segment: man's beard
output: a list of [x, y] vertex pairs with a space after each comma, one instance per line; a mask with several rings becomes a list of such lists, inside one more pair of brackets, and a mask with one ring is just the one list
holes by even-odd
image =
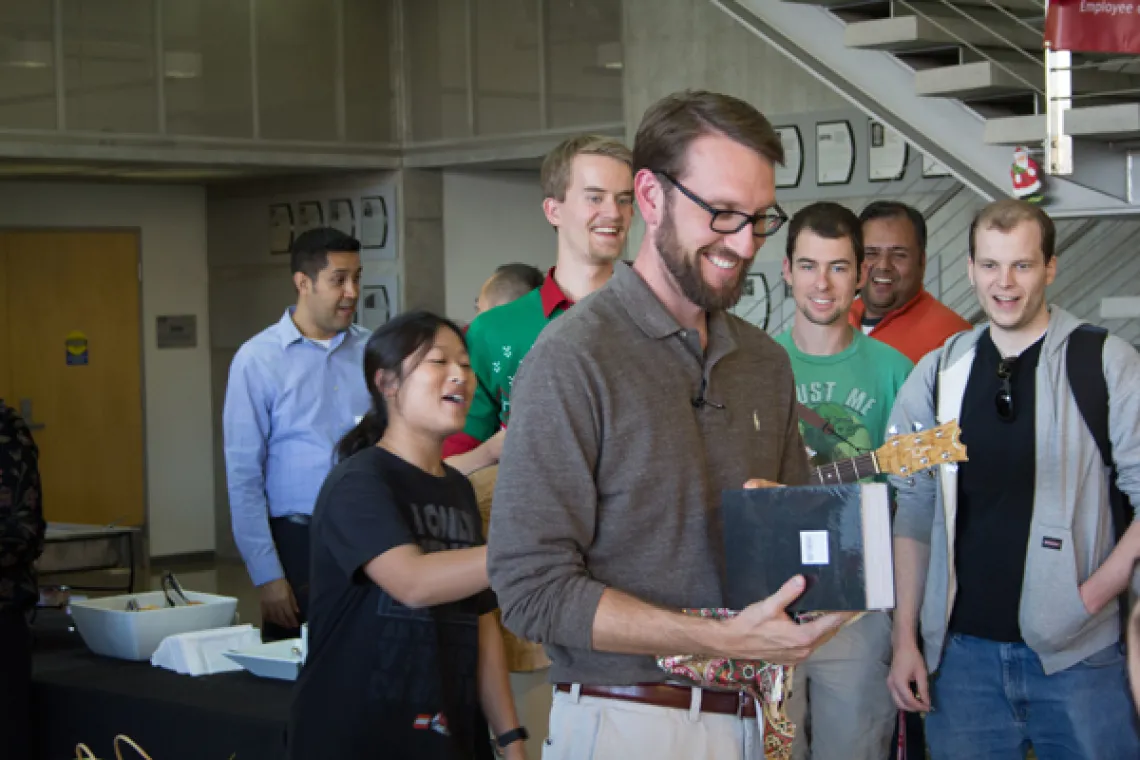
[[674, 278], [682, 294], [691, 302], [705, 311], [717, 311], [730, 309], [738, 303], [742, 297], [749, 268], [742, 261], [737, 280], [720, 290], [710, 285], [704, 280], [700, 270], [700, 262], [706, 250], [738, 261], [739, 257], [724, 246], [698, 249], [695, 256], [688, 256], [678, 239], [670, 205], [666, 203], [663, 220], [654, 237], [654, 243], [666, 267]]

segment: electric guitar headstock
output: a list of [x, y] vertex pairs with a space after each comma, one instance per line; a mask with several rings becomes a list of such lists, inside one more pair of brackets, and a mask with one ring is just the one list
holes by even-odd
[[966, 447], [960, 440], [960, 430], [957, 420], [951, 420], [934, 428], [895, 436], [888, 439], [883, 446], [876, 450], [875, 455], [880, 472], [906, 477], [940, 465], [968, 461]]

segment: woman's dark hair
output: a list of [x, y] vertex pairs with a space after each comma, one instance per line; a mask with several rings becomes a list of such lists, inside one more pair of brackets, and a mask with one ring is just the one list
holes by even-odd
[[402, 380], [403, 363], [407, 358], [426, 351], [430, 348], [440, 328], [447, 328], [454, 332], [466, 348], [466, 344], [462, 331], [453, 321], [424, 310], [417, 310], [400, 314], [372, 333], [365, 347], [363, 368], [364, 376], [372, 402], [371, 407], [360, 423], [341, 439], [336, 448], [336, 460], [341, 461], [377, 443], [385, 432], [389, 419], [386, 401], [381, 389], [376, 387], [375, 376], [379, 370], [393, 371]]

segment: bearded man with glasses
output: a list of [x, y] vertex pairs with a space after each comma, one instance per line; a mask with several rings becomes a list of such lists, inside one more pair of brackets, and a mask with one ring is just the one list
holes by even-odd
[[[1054, 222], [1039, 208], [1019, 200], [1001, 200], [983, 208], [970, 228], [968, 274], [988, 323], [958, 335], [923, 359], [901, 389], [889, 423], [901, 431], [958, 418], [970, 460], [959, 467], [945, 466], [937, 478], [891, 479], [899, 491], [895, 530], [896, 606], [889, 687], [900, 709], [927, 712], [926, 732], [933, 760], [1023, 758], [1031, 746], [1039, 758], [1091, 760], [1140, 757], [1140, 736], [1128, 691], [1121, 622], [1140, 549], [1140, 531], [1130, 504], [1140, 504], [1140, 355], [1124, 341], [1089, 326], [1045, 300], [1057, 269]], [[916, 633], [920, 619], [925, 658], [919, 651]], [[1100, 383], [1099, 411], [1089, 394]]]
[[851, 617], [837, 613], [798, 626], [784, 611], [805, 589], [803, 577], [790, 578], [779, 591], [727, 621], [688, 615], [681, 610], [722, 608], [723, 533], [718, 511], [722, 490], [739, 488], [752, 478], [788, 484], [806, 483], [809, 465], [798, 427], [792, 369], [785, 351], [763, 331], [726, 311], [739, 300], [752, 261], [761, 245], [787, 218], [775, 203], [775, 164], [783, 160], [782, 144], [767, 119], [740, 99], [709, 92], [681, 92], [649, 107], [635, 136], [633, 191], [647, 229], [632, 267], [618, 263], [608, 284], [544, 330], [516, 376], [514, 406], [491, 512], [488, 569], [508, 629], [545, 646], [555, 691], [544, 760], [700, 759], [761, 760], [765, 748], [754, 699], [740, 691], [677, 685], [656, 663], [655, 654], [704, 653], [787, 664], [802, 661]]

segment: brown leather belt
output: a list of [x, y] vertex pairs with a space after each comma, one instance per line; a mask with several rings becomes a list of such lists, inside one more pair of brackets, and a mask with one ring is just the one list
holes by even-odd
[[[647, 683], [619, 686], [581, 685], [579, 694], [586, 696], [627, 701], [675, 709], [688, 710], [691, 705], [691, 687]], [[700, 708], [702, 712], [733, 715], [749, 718], [756, 717], [756, 703], [752, 696], [742, 692], [733, 692], [702, 689]], [[555, 690], [563, 692], [572, 692], [572, 684], [556, 683]]]

